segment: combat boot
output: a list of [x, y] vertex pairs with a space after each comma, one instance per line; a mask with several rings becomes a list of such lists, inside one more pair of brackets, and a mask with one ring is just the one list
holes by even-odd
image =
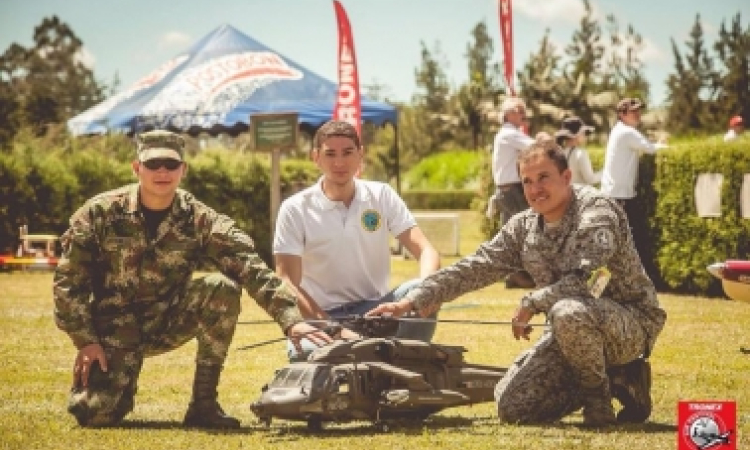
[[591, 427], [602, 427], [615, 424], [617, 421], [612, 404], [612, 397], [610, 391], [609, 382], [605, 382], [600, 385], [592, 388], [582, 387], [581, 392], [581, 401], [583, 405], [583, 410], [584, 426]]
[[612, 395], [620, 402], [623, 408], [617, 415], [617, 422], [622, 423], [644, 423], [650, 415], [652, 410], [652, 401], [650, 393], [651, 385], [651, 371], [650, 364], [646, 359], [639, 358], [625, 365], [612, 367], [608, 370], [611, 386]]
[[196, 368], [191, 402], [184, 418], [183, 425], [187, 427], [221, 429], [236, 429], [240, 427], [240, 422], [236, 418], [226, 415], [217, 400], [218, 395], [217, 390], [222, 367], [218, 365], [202, 365], [198, 364]]

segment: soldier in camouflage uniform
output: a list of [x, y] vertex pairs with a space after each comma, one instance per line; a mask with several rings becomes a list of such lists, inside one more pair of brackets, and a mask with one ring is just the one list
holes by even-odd
[[[257, 255], [251, 238], [237, 228], [231, 219], [214, 211], [177, 186], [188, 168], [183, 160], [184, 140], [178, 135], [163, 131], [153, 131], [139, 136], [137, 157], [132, 165], [139, 182], [93, 197], [71, 217], [69, 230], [62, 237], [64, 252], [54, 276], [55, 322], [72, 340], [78, 351], [74, 366], [74, 381], [68, 409], [81, 426], [115, 426], [133, 409], [138, 377], [145, 357], [170, 351], [196, 337], [198, 344], [192, 399], [184, 420], [184, 426], [212, 428], [238, 428], [240, 421], [225, 414], [216, 399], [219, 378], [240, 312], [241, 287], [245, 289], [294, 341], [303, 336], [317, 343], [331, 342], [326, 334], [303, 322], [296, 304], [296, 292], [277, 277]], [[202, 261], [212, 263], [221, 272], [194, 279], [193, 273]]]
[[[651, 413], [651, 371], [646, 359], [666, 321], [666, 312], [659, 306], [654, 286], [644, 271], [634, 247], [625, 213], [616, 202], [590, 187], [573, 185], [564, 153], [552, 141], [538, 142], [519, 154], [519, 171], [531, 209], [514, 217], [493, 239], [481, 245], [477, 252], [428, 277], [401, 301], [382, 305], [367, 315], [392, 314], [398, 316], [415, 309], [424, 317], [444, 302], [498, 281], [518, 268], [524, 268], [531, 274], [538, 288], [523, 297], [513, 317], [512, 331], [516, 339], [529, 339], [529, 321], [537, 313], [546, 313], [549, 326], [537, 343], [518, 357], [495, 389], [500, 421], [514, 423], [542, 423], [556, 421], [583, 406], [584, 424], [594, 426], [645, 421]], [[622, 408], [615, 417], [612, 396], [619, 400]]]

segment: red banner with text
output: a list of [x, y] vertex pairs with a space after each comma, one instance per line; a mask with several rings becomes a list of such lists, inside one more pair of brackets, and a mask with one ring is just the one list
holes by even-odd
[[514, 78], [513, 49], [513, 37], [512, 14], [512, 9], [511, 0], [498, 0], [498, 7], [500, 28], [503, 47], [504, 71], [504, 75], [507, 87], [510, 95], [515, 97]]
[[333, 119], [347, 121], [355, 127], [361, 140], [361, 101], [356, 60], [354, 44], [351, 27], [346, 13], [339, 1], [334, 0], [334, 4], [338, 27], [338, 91], [336, 103], [333, 113]]

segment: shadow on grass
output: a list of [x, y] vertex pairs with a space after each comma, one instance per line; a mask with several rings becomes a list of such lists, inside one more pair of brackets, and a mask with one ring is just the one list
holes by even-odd
[[677, 432], [677, 425], [671, 424], [650, 422], [643, 424], [631, 424], [602, 428], [593, 428], [583, 427], [579, 421], [548, 424], [519, 426], [498, 424], [496, 416], [457, 417], [433, 416], [424, 421], [410, 420], [398, 420], [383, 422], [388, 425], [387, 430], [383, 429], [382, 424], [362, 421], [324, 424], [323, 429], [318, 431], [310, 430], [304, 422], [281, 421], [269, 428], [257, 423], [243, 424], [240, 429], [230, 430], [217, 430], [193, 428], [184, 428], [180, 421], [125, 421], [115, 428], [125, 429], [160, 430], [182, 430], [189, 432], [223, 435], [231, 435], [266, 434], [271, 442], [293, 441], [317, 435], [333, 438], [343, 438], [379, 434], [417, 435], [426, 432], [449, 429], [480, 435], [497, 435], [512, 434], [512, 429], [523, 428], [528, 431], [539, 430], [538, 437], [559, 438], [557, 431], [579, 430], [583, 433], [589, 432], [604, 433], [625, 433], [632, 432], [652, 434]]
[[[448, 417], [434, 416], [423, 421], [415, 420], [391, 420], [378, 423], [363, 421], [329, 424], [324, 424], [323, 429], [319, 431], [309, 430], [304, 422], [284, 422], [280, 425], [273, 426], [269, 429], [258, 426], [257, 430], [262, 430], [268, 433], [270, 442], [277, 442], [292, 441], [313, 436], [323, 436], [327, 438], [347, 438], [355, 436], [365, 436], [378, 434], [419, 435], [426, 431], [448, 429], [454, 429], [464, 431], [475, 430], [477, 426], [485, 426], [497, 423], [496, 417]], [[383, 424], [387, 424], [387, 428], [383, 429]]]

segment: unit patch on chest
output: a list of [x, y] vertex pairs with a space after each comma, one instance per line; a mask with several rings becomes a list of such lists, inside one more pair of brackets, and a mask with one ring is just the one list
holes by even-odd
[[594, 238], [597, 245], [605, 249], [612, 249], [614, 245], [614, 234], [610, 230], [605, 228], [601, 228], [595, 232]]
[[379, 212], [375, 210], [370, 209], [363, 212], [361, 218], [361, 222], [364, 229], [368, 231], [373, 232], [379, 229], [381, 225], [381, 216]]

